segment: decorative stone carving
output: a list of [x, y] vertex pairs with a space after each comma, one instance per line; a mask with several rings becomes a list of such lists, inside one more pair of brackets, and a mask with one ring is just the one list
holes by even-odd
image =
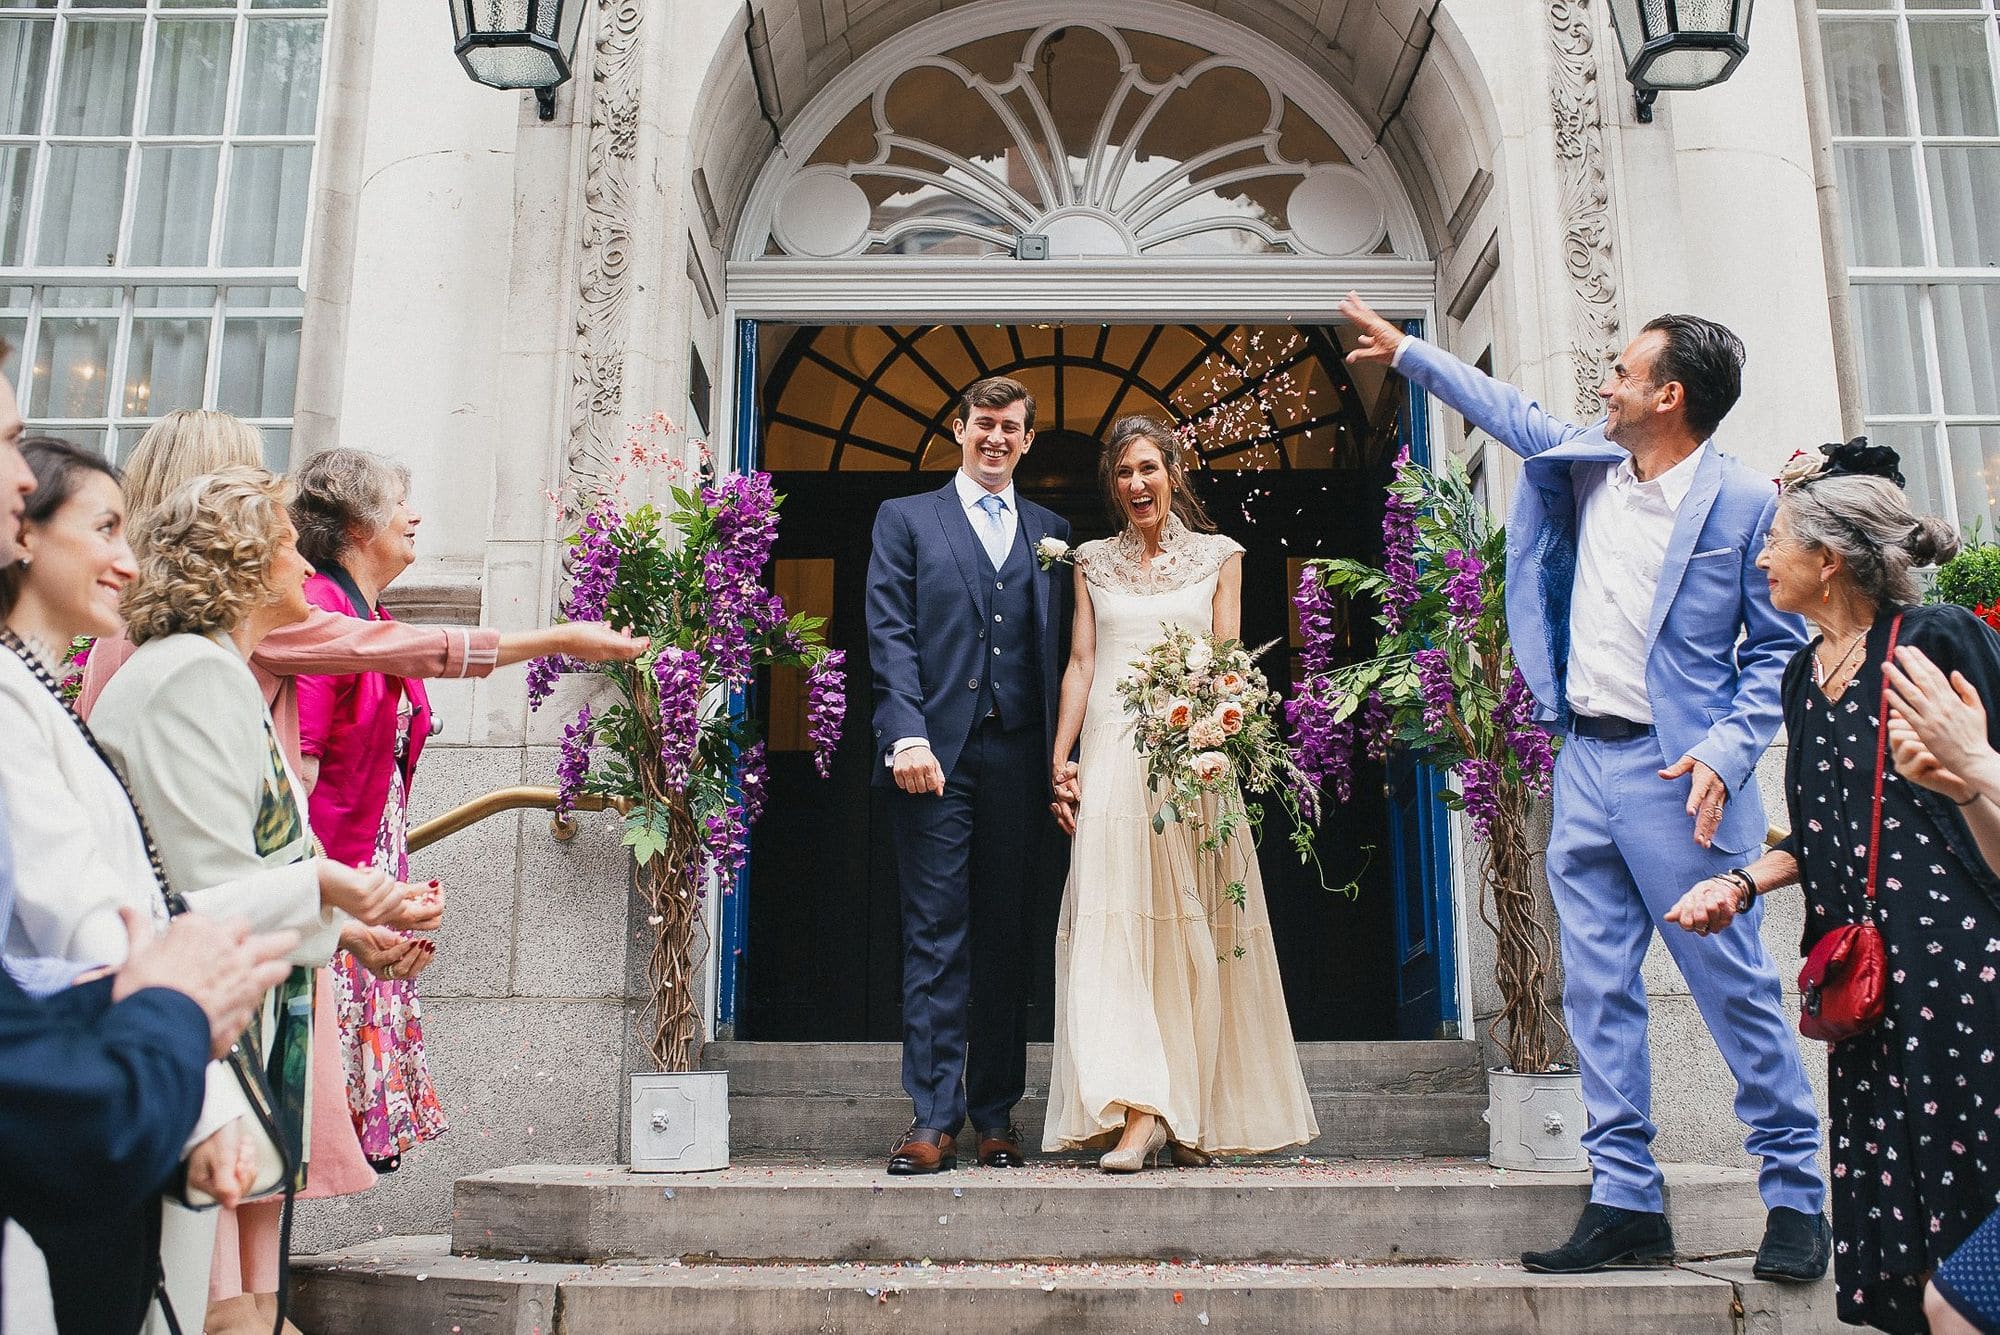
[[1597, 76], [1595, 23], [1590, 0], [1548, 0], [1555, 59], [1552, 100], [1559, 167], [1564, 253], [1572, 291], [1572, 346], [1577, 412], [1588, 421], [1602, 410], [1596, 390], [1620, 346], [1622, 325], [1605, 162], [1604, 121]]
[[635, 164], [639, 115], [639, 32], [644, 10], [643, 0], [598, 0], [589, 138], [587, 150], [575, 349], [566, 464], [572, 508], [576, 495], [606, 488], [611, 480], [610, 456], [616, 447], [623, 417], [623, 374], [628, 316], [628, 266], [633, 224], [632, 178]]

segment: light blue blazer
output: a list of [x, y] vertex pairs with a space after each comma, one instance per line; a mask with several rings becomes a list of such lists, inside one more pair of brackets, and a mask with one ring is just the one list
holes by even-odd
[[[1688, 754], [1716, 772], [1732, 793], [1713, 845], [1726, 852], [1744, 852], [1761, 844], [1768, 827], [1752, 771], [1782, 722], [1781, 685], [1785, 666], [1806, 640], [1802, 620], [1771, 607], [1766, 576], [1754, 565], [1776, 508], [1776, 486], [1733, 458], [1708, 449], [1676, 516], [1647, 629], [1646, 684], [1664, 766]], [[1544, 720], [1565, 727], [1569, 717], [1565, 688], [1571, 599], [1576, 565], [1577, 515], [1570, 470], [1578, 463], [1617, 463], [1628, 456], [1604, 436], [1603, 419], [1587, 427], [1556, 419], [1511, 385], [1496, 380], [1421, 339], [1407, 339], [1397, 369], [1526, 460], [1507, 535], [1507, 615], [1512, 648]]]

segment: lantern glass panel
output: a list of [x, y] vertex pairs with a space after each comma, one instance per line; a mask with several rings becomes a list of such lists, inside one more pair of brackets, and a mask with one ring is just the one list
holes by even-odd
[[564, 73], [551, 53], [534, 47], [476, 46], [467, 50], [465, 58], [475, 77], [480, 83], [499, 88], [522, 89], [550, 87], [562, 81]]
[[531, 0], [466, 0], [466, 7], [472, 31], [485, 33], [500, 32], [525, 32], [528, 28]]
[[[1678, 20], [1678, 34], [1730, 34], [1733, 30], [1735, 0], [1680, 0], [1676, 8]], [[1664, 16], [1665, 0], [1647, 0], [1647, 8]], [[1655, 33], [1666, 32], [1668, 28], [1663, 17]]]
[[1727, 50], [1701, 49], [1688, 50], [1669, 49], [1654, 56], [1633, 72], [1633, 80], [1650, 87], [1666, 90], [1703, 88], [1720, 80], [1727, 71], [1735, 53]]
[[1635, 53], [1643, 46], [1647, 39], [1647, 33], [1642, 16], [1641, 0], [1610, 0], [1610, 8], [1624, 63], [1629, 70]]

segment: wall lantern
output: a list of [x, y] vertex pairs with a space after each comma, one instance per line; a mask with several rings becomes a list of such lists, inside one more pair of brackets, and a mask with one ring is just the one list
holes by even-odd
[[540, 120], [553, 120], [556, 87], [571, 78], [578, 31], [591, 0], [449, 0], [456, 41], [454, 50], [471, 79], [479, 83], [500, 89], [535, 90]]
[[1651, 123], [1653, 103], [1661, 91], [1695, 90], [1727, 80], [1749, 51], [1748, 36], [1753, 0], [1610, 0], [1610, 9], [1624, 59], [1627, 77], [1635, 89], [1638, 121]]

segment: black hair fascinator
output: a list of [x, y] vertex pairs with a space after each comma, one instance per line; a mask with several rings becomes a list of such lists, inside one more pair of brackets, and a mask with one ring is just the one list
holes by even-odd
[[1802, 450], [1794, 454], [1778, 480], [1781, 485], [1791, 485], [1821, 478], [1841, 476], [1869, 476], [1882, 478], [1902, 489], [1905, 484], [1898, 453], [1892, 446], [1871, 445], [1864, 434], [1844, 443], [1830, 443], [1819, 446], [1820, 459], [1816, 460]]

